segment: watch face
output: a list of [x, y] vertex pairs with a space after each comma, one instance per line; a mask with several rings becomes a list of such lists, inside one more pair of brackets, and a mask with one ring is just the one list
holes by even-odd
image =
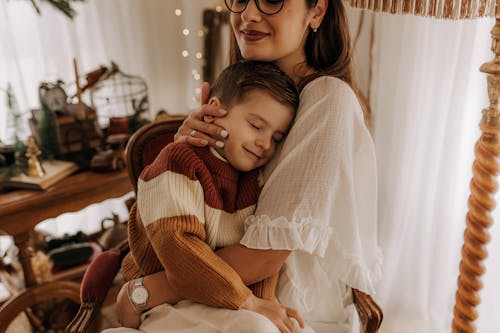
[[148, 298], [148, 291], [143, 286], [139, 286], [134, 288], [131, 295], [132, 300], [137, 304], [145, 304]]

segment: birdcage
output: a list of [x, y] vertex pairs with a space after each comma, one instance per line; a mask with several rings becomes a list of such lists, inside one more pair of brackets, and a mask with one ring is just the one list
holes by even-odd
[[141, 114], [149, 111], [147, 85], [144, 79], [140, 77], [123, 73], [113, 61], [111, 66], [108, 70], [90, 90], [90, 96], [92, 105], [97, 112], [99, 125], [104, 128], [108, 127], [111, 119], [126, 118], [136, 120], [141, 118]]

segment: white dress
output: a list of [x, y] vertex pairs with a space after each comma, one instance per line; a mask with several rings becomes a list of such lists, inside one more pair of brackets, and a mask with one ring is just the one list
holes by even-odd
[[[309, 83], [301, 92], [299, 109], [290, 132], [274, 158], [265, 168], [266, 183], [259, 198], [256, 214], [246, 220], [247, 229], [241, 243], [247, 247], [261, 249], [283, 249], [294, 250], [287, 260], [279, 279], [277, 297], [280, 302], [298, 309], [316, 333], [337, 333], [352, 332], [352, 306], [351, 287], [370, 294], [374, 294], [375, 286], [381, 277], [382, 256], [377, 243], [377, 181], [375, 152], [371, 136], [364, 124], [362, 110], [352, 89], [341, 80], [331, 77], [320, 77]], [[254, 332], [258, 324], [260, 333], [276, 333], [280, 332], [265, 317], [243, 310], [236, 311], [212, 308], [186, 300], [175, 306], [162, 305], [153, 309], [143, 317], [144, 321], [140, 329], [145, 332], [194, 332], [199, 333], [228, 332], [235, 333]], [[130, 332], [127, 330], [113, 329], [106, 332]], [[313, 332], [310, 327], [302, 332]]]
[[382, 256], [377, 243], [377, 180], [375, 150], [371, 136], [364, 123], [362, 110], [352, 89], [341, 80], [331, 77], [320, 77], [309, 83], [303, 90], [300, 97], [300, 107], [293, 125], [281, 149], [265, 170], [266, 183], [259, 198], [255, 215], [247, 220], [247, 230], [241, 242], [246, 247], [261, 249], [286, 249], [293, 250], [280, 276], [277, 293], [280, 302], [298, 309], [313, 328], [317, 329], [327, 323], [338, 326], [334, 332], [348, 331], [352, 309], [351, 287], [373, 295], [375, 291], [375, 286], [381, 277]]

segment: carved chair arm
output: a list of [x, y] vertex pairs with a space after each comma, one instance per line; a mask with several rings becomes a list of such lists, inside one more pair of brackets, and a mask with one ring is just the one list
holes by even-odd
[[353, 288], [352, 290], [353, 296], [353, 301], [359, 317], [360, 321], [360, 332], [365, 333], [377, 333], [383, 319], [383, 313], [381, 309], [372, 298], [371, 296]]
[[100, 254], [92, 261], [84, 275], [81, 285], [80, 292], [81, 304], [77, 314], [70, 324], [66, 328], [65, 333], [83, 333], [88, 331], [98, 314], [101, 306], [108, 292], [112, 285], [114, 278], [119, 270], [123, 258], [129, 250], [128, 243], [126, 240], [114, 248]]

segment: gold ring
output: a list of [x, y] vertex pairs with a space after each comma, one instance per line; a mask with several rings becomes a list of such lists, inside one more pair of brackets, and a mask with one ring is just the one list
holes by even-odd
[[195, 135], [197, 131], [193, 129], [190, 133], [189, 135], [192, 137], [195, 137]]

